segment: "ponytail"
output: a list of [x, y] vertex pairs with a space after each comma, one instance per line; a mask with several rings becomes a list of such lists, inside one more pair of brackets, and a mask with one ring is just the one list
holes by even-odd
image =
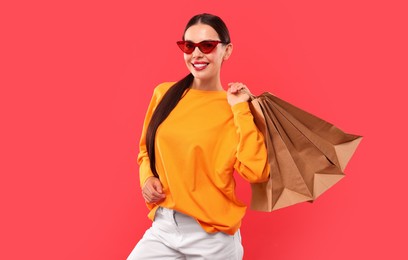
[[154, 112], [148, 126], [146, 136], [146, 145], [148, 156], [150, 160], [150, 167], [155, 177], [159, 178], [156, 168], [155, 153], [155, 138], [157, 130], [161, 123], [165, 120], [181, 99], [186, 90], [190, 87], [194, 79], [194, 77], [191, 73], [176, 83], [168, 90], [159, 103]]

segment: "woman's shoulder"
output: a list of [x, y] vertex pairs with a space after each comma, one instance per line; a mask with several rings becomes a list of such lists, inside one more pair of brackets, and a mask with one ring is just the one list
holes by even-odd
[[175, 83], [176, 82], [164, 82], [162, 83], [161, 83], [154, 88], [153, 95], [153, 100], [156, 100], [154, 101], [159, 102], [165, 94]]
[[154, 90], [154, 94], [157, 96], [162, 96], [176, 83], [174, 82], [163, 82], [156, 86]]

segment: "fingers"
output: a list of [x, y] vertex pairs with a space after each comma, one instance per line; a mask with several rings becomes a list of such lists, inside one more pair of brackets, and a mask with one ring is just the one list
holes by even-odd
[[245, 90], [250, 93], [246, 85], [240, 82], [230, 82], [232, 83], [228, 83], [229, 88], [228, 91], [229, 93], [233, 94], [237, 94], [241, 92], [243, 90]]
[[240, 82], [233, 82], [228, 84], [229, 87], [227, 93], [227, 97], [228, 103], [232, 106], [233, 106], [238, 103], [250, 101], [252, 95], [246, 85]]
[[150, 177], [146, 182], [142, 189], [142, 194], [146, 202], [151, 203], [156, 203], [163, 200], [166, 197], [163, 191], [162, 185], [159, 179], [155, 177]]
[[164, 199], [165, 197], [165, 195], [149, 188], [150, 187], [145, 187], [147, 188], [143, 189], [142, 193], [145, 200], [150, 203], [155, 203], [160, 201]]

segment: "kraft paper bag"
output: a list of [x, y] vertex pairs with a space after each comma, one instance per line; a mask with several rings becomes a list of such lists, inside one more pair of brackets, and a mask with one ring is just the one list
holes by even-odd
[[253, 115], [255, 123], [264, 136], [268, 152], [268, 158], [270, 166], [270, 177], [268, 182], [251, 184], [252, 197], [250, 209], [268, 212], [302, 202], [314, 200], [344, 177], [344, 170], [363, 137], [345, 133], [333, 125], [267, 92], [259, 96], [251, 96], [250, 108]]

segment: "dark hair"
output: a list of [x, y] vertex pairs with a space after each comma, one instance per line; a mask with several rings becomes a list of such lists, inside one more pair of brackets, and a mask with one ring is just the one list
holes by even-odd
[[[178, 103], [187, 89], [189, 89], [194, 79], [194, 77], [191, 73], [173, 85], [165, 94], [153, 113], [147, 129], [146, 138], [146, 147], [149, 159], [150, 159], [150, 167], [155, 177], [159, 178], [155, 165], [155, 136], [159, 125], [163, 122]], [[210, 26], [217, 32], [220, 39], [224, 44], [231, 43], [228, 29], [220, 17], [206, 13], [196, 15], [190, 19], [185, 28], [182, 39], [184, 40], [184, 35], [188, 28], [197, 24], [205, 24]]]

